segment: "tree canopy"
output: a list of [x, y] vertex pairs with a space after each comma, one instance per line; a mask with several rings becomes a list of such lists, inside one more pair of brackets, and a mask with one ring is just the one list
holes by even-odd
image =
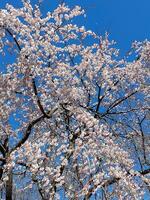
[[76, 24], [71, 20], [85, 13], [79, 5], [71, 9], [63, 2], [52, 12], [48, 12], [46, 16], [42, 15], [38, 5], [31, 6], [30, 1], [22, 0], [23, 8], [15, 8], [7, 3], [6, 9], [0, 9], [0, 46], [1, 60], [6, 60], [8, 64], [1, 66], [0, 81], [0, 180], [1, 198], [8, 200], [15, 199], [38, 199], [48, 200], [59, 199], [82, 200], [99, 199], [103, 200], [124, 199], [140, 199], [148, 195], [150, 188], [150, 142], [149, 127], [150, 109], [149, 105], [150, 81], [150, 42], [146, 40], [142, 42], [133, 42], [131, 50], [134, 59], [120, 58], [118, 49], [115, 48], [115, 42], [109, 40], [108, 34], [100, 36], [82, 26]]

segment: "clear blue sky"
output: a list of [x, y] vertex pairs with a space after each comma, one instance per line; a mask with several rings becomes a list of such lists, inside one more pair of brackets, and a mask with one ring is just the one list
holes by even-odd
[[[131, 45], [132, 41], [136, 40], [140, 41], [146, 39], [150, 39], [150, 0], [66, 0], [67, 3], [72, 6], [77, 4], [82, 6], [86, 10], [87, 18], [81, 22], [85, 24], [85, 26], [91, 29], [100, 34], [104, 34], [105, 31], [108, 31], [110, 34], [110, 38], [115, 40], [117, 42], [117, 46], [121, 49], [122, 54], [128, 51]], [[43, 0], [42, 10], [45, 12], [47, 10], [51, 10], [55, 7], [59, 0]], [[21, 0], [0, 0], [0, 8], [4, 8], [4, 6], [7, 2], [14, 5], [17, 6], [21, 5]], [[30, 0], [34, 4], [38, 0]]]

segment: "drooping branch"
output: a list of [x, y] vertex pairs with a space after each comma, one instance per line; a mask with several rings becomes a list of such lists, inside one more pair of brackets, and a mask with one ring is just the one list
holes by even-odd
[[19, 50], [20, 52], [21, 50], [21, 48], [16, 38], [17, 37], [14, 37], [13, 33], [7, 28], [5, 28], [6, 32], [12, 37], [17, 46]]
[[[105, 181], [102, 183], [100, 183], [94, 186], [89, 189], [87, 194], [85, 195], [84, 200], [89, 200], [90, 198], [93, 194], [93, 193], [98, 186], [101, 186], [99, 187], [103, 188], [107, 187], [116, 183], [120, 180], [122, 179], [120, 178], [118, 178], [114, 177], [110, 179]], [[142, 175], [146, 175], [150, 173], [150, 169], [147, 169], [143, 171], [139, 171], [140, 174]], [[92, 177], [91, 180], [89, 182], [90, 184], [93, 180], [93, 179]], [[128, 175], [130, 175], [130, 172], [127, 172]]]
[[22, 139], [16, 144], [14, 148], [11, 149], [9, 153], [13, 152], [15, 150], [20, 147], [26, 142], [30, 135], [33, 127], [34, 127], [34, 125], [38, 123], [44, 119], [47, 118], [51, 118], [53, 114], [53, 113], [57, 111], [58, 107], [54, 107], [52, 110], [47, 112], [46, 116], [44, 115], [41, 116], [34, 120], [30, 123], [29, 124]]
[[44, 120], [44, 116], [43, 115], [38, 118], [34, 120], [30, 123], [29, 124], [22, 139], [18, 142], [16, 146], [10, 150], [10, 154], [12, 152], [21, 146], [26, 142], [30, 135], [32, 129], [34, 125], [41, 121], [43, 118]]
[[32, 82], [34, 93], [37, 99], [37, 103], [40, 110], [45, 117], [49, 118], [49, 117], [44, 110], [44, 109], [41, 103], [40, 99], [38, 95], [37, 87], [36, 86], [35, 79], [32, 79]]

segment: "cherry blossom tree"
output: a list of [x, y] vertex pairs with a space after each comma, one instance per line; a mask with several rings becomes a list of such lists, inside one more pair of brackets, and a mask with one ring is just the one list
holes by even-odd
[[14, 199], [20, 200], [22, 195], [26, 195], [28, 199], [50, 200], [57, 199], [77, 199], [81, 200], [96, 199], [106, 200], [111, 199], [140, 199], [149, 192], [150, 188], [150, 137], [148, 132], [150, 115], [149, 100], [150, 90], [149, 86], [150, 42], [146, 40], [142, 42], [134, 42], [130, 51], [136, 56], [132, 61], [121, 59], [113, 41], [109, 41], [107, 32], [103, 37], [72, 22], [73, 18], [85, 14], [79, 5], [71, 9], [63, 2], [52, 12], [48, 12], [46, 16], [42, 15], [37, 5], [32, 6], [29, 0], [22, 0], [23, 8], [16, 8], [7, 4], [5, 9], [0, 9], [0, 45], [1, 59], [7, 61], [6, 65], [2, 67], [0, 77], [0, 180], [1, 198], [9, 200]]

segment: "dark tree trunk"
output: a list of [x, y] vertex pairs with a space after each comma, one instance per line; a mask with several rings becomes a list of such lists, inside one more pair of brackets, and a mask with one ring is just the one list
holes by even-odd
[[8, 181], [6, 183], [6, 200], [12, 200], [12, 191], [13, 187], [12, 189], [13, 185], [13, 178], [12, 173], [11, 171], [8, 175]]
[[1, 179], [3, 174], [3, 170], [1, 166], [0, 167], [0, 181]]

